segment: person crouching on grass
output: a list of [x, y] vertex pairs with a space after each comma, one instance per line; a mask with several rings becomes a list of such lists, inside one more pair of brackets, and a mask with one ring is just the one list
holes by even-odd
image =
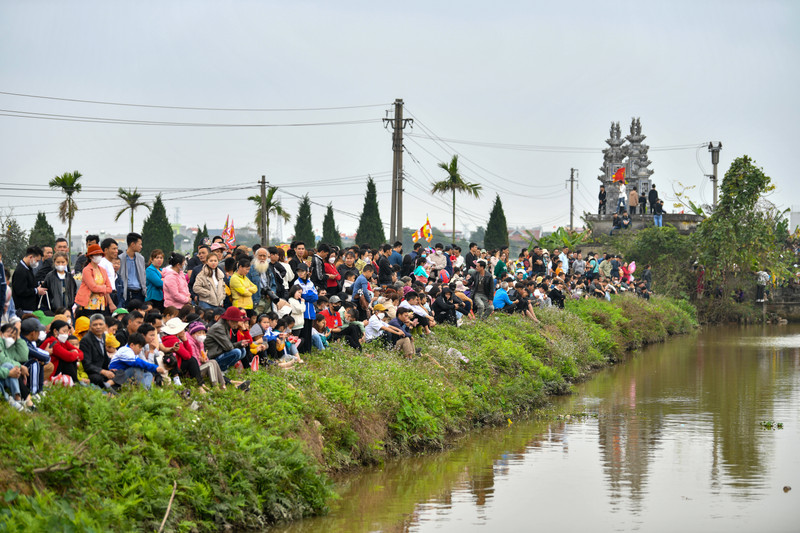
[[114, 356], [109, 364], [109, 370], [123, 372], [127, 379], [133, 378], [146, 389], [150, 390], [155, 375], [159, 374], [163, 376], [167, 376], [167, 369], [163, 367], [148, 362], [140, 357], [147, 342], [144, 335], [138, 332], [130, 335], [127, 345], [118, 349]]

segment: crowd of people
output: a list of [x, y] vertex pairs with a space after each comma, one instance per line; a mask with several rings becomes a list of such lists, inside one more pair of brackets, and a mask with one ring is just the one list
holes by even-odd
[[[612, 225], [611, 234], [616, 230], [627, 229], [631, 227], [631, 215], [639, 214], [643, 216], [647, 213], [648, 203], [655, 227], [663, 227], [664, 201], [660, 198], [655, 184], [652, 185], [646, 196], [639, 194], [634, 186], [628, 193], [625, 182], [617, 182], [615, 186], [617, 198], [616, 204], [612, 210]], [[598, 215], [607, 214], [608, 193], [604, 185], [601, 185], [598, 195]]]
[[517, 313], [537, 323], [536, 310], [545, 307], [563, 308], [568, 298], [607, 298], [626, 291], [648, 299], [652, 280], [649, 264], [640, 280], [632, 277], [636, 267], [617, 256], [558, 249], [526, 248], [512, 261], [508, 247], [488, 251], [471, 242], [465, 255], [457, 245], [425, 247], [419, 242], [404, 255], [402, 243], [354, 246], [340, 249], [321, 242], [314, 249], [296, 241], [288, 247], [228, 247], [218, 235], [190, 256], [154, 250], [143, 258], [141, 234], [129, 233], [122, 253], [116, 240], [87, 235], [87, 250], [72, 265], [66, 239], [58, 239], [53, 247], [30, 246], [10, 276], [0, 267], [0, 335], [0, 386], [7, 401], [18, 410], [35, 409], [35, 403], [52, 385], [93, 387], [106, 394], [116, 394], [122, 385], [132, 381], [144, 387], [178, 385], [183, 393], [205, 394], [210, 387], [249, 389], [250, 380], [231, 380], [230, 368], [258, 370], [262, 365], [289, 368], [303, 363], [308, 354], [338, 342], [369, 355], [379, 346], [394, 349], [409, 359], [421, 354], [414, 340], [434, 333], [439, 324], [461, 325], [464, 320], [484, 319], [495, 313]]

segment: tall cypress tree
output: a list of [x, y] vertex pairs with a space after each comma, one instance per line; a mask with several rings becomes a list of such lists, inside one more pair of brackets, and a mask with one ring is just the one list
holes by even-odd
[[166, 259], [174, 249], [173, 232], [172, 228], [167, 218], [165, 207], [161, 198], [161, 194], [156, 196], [150, 214], [143, 224], [142, 236], [143, 246], [142, 254], [148, 258], [152, 250], [157, 249], [163, 250]]
[[503, 246], [508, 246], [508, 232], [506, 219], [500, 198], [498, 194], [491, 212], [486, 229], [484, 240], [484, 245], [486, 249], [498, 249]]
[[[0, 251], [4, 265], [9, 268], [15, 268], [20, 260], [24, 257], [28, 240], [28, 235], [20, 226], [16, 219], [11, 216], [4, 216], [0, 218], [0, 226], [3, 230], [0, 234]], [[6, 280], [10, 285], [10, 279]]]
[[29, 241], [29, 245], [35, 245], [40, 247], [45, 246], [53, 247], [55, 244], [55, 235], [53, 227], [48, 222], [46, 218], [45, 213], [40, 211], [37, 216], [34, 226], [30, 233]]
[[333, 209], [331, 204], [329, 204], [323, 221], [322, 242], [342, 248], [342, 242], [340, 233], [335, 223]]
[[294, 235], [293, 240], [297, 241], [301, 241], [305, 243], [307, 248], [313, 247], [316, 241], [312, 225], [311, 210], [310, 200], [307, 194], [301, 198], [294, 227]]
[[208, 238], [209, 236], [206, 223], [201, 230], [198, 224], [198, 231], [195, 237], [193, 250], [196, 251], [198, 250], [200, 245], [203, 244], [204, 240]]
[[376, 247], [386, 242], [386, 239], [382, 222], [380, 218], [376, 187], [373, 179], [369, 176], [367, 184], [367, 190], [356, 236], [355, 242], [359, 245], [367, 243], [374, 247]]

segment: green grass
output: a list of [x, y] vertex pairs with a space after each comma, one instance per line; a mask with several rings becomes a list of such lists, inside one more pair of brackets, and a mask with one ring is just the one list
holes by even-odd
[[[130, 388], [113, 398], [82, 388], [51, 390], [35, 414], [21, 414], [7, 407], [0, 410], [0, 530], [153, 531], [161, 524], [175, 481], [178, 486], [166, 530], [179, 531], [260, 528], [276, 521], [323, 513], [333, 495], [325, 473], [382, 461], [386, 456], [443, 448], [452, 437], [483, 425], [501, 423], [524, 415], [545, 403], [547, 395], [569, 393], [571, 384], [589, 376], [592, 370], [614, 362], [623, 352], [696, 327], [694, 308], [662, 297], [645, 302], [632, 297], [620, 297], [611, 302], [589, 300], [569, 303], [566, 311], [538, 310], [541, 326], [517, 316], [497, 316], [481, 322], [467, 322], [463, 328], [439, 327], [435, 335], [417, 344], [442, 367], [427, 357], [405, 360], [395, 352], [369, 349], [374, 359], [341, 346], [309, 355], [305, 367], [287, 371], [273, 368], [253, 374], [251, 392], [217, 391], [199, 400], [201, 409], [193, 412], [173, 387], [146, 392]], [[467, 365], [446, 350], [455, 348], [471, 360]], [[34, 474], [34, 469], [59, 464], [59, 468]]]

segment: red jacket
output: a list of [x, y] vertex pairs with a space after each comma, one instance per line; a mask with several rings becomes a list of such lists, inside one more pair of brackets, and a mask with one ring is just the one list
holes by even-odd
[[327, 278], [326, 285], [327, 288], [337, 288], [341, 279], [341, 275], [335, 267], [334, 265], [326, 261], [324, 265], [324, 270], [325, 274], [333, 274], [336, 276], [332, 278]]
[[177, 351], [173, 352], [176, 356], [179, 369], [183, 361], [187, 360], [193, 357], [191, 351], [187, 348], [186, 343], [180, 341], [177, 335], [168, 335], [163, 337], [161, 341], [164, 346], [170, 348], [179, 342], [181, 342], [181, 344]]
[[53, 351], [51, 361], [54, 367], [52, 375], [58, 375], [58, 366], [61, 361], [68, 362], [83, 361], [83, 352], [78, 348], [67, 342], [62, 343], [57, 341], [56, 337], [50, 336], [42, 343], [41, 348], [45, 349], [52, 345], [53, 347]]

